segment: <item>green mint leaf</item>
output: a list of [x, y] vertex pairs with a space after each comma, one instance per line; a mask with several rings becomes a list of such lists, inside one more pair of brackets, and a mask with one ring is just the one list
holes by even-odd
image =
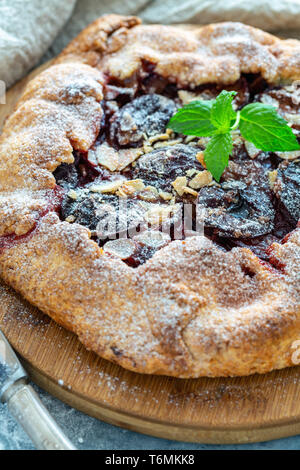
[[252, 103], [241, 109], [239, 127], [242, 135], [245, 139], [251, 142], [258, 148], [264, 151], [290, 151], [299, 150], [300, 146], [295, 135], [284, 119], [279, 115], [274, 107], [260, 103]]
[[212, 105], [212, 101], [193, 101], [182, 108], [171, 118], [167, 126], [176, 132], [181, 133], [185, 135], [193, 135], [201, 137], [205, 137], [213, 135], [216, 131], [215, 126], [211, 122], [210, 118]]
[[228, 165], [229, 157], [233, 147], [233, 143], [231, 134], [232, 133], [228, 132], [224, 134], [218, 134], [213, 136], [206, 147], [204, 154], [204, 160], [206, 164], [207, 169], [211, 172], [214, 178], [219, 182], [219, 181], [224, 170]]
[[217, 97], [213, 102], [211, 112], [211, 121], [213, 125], [223, 133], [228, 131], [232, 125], [232, 121], [235, 121], [237, 113], [233, 110], [232, 103], [234, 97], [237, 93], [234, 91], [229, 91], [223, 90]]

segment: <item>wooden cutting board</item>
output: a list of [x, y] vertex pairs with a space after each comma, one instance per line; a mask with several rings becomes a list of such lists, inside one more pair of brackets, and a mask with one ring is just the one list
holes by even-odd
[[[160, 437], [185, 441], [209, 443], [241, 443], [263, 441], [293, 435], [300, 433], [300, 366], [260, 376], [256, 375], [244, 378], [220, 379], [199, 379], [187, 380], [137, 374], [125, 370], [98, 357], [84, 348], [73, 334], [61, 328], [0, 281], [0, 326], [12, 344], [22, 357], [33, 381], [63, 401], [80, 410], [100, 419], [125, 428]], [[8, 91], [6, 105], [0, 105], [0, 127], [6, 117], [12, 110], [28, 78], [27, 78]]]

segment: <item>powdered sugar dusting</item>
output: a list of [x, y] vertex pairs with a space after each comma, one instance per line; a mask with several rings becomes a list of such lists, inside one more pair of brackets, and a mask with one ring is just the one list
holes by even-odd
[[[62, 223], [47, 202], [48, 192], [56, 186], [52, 173], [60, 163], [73, 163], [73, 149], [85, 151], [91, 147], [100, 129], [103, 76], [98, 69], [79, 63], [86, 60], [114, 77], [125, 79], [141, 67], [142, 59], [153, 63], [157, 73], [173, 82], [192, 87], [205, 82], [233, 83], [244, 73], [258, 73], [271, 82], [294, 74], [293, 68], [280, 72], [281, 58], [272, 53], [272, 47], [280, 43], [278, 39], [248, 27], [230, 24], [204, 27], [194, 32], [159, 26], [137, 26], [126, 33], [107, 38], [112, 25], [106, 24], [101, 36], [96, 23], [87, 34], [88, 48], [75, 51], [76, 40], [59, 59], [68, 61], [77, 51], [76, 62], [56, 65], [30, 83], [16, 111], [7, 122], [0, 142], [4, 165], [0, 169], [1, 204], [0, 217], [4, 234], [16, 233], [21, 235], [36, 225], [34, 235], [21, 244], [10, 246], [0, 254], [0, 272], [4, 279], [32, 303], [76, 333], [85, 346], [102, 356], [135, 371], [187, 377], [206, 375], [239, 375], [265, 371], [290, 365], [290, 344], [299, 334], [297, 281], [299, 273], [294, 261], [299, 259], [299, 247], [293, 235], [285, 244], [272, 247], [274, 260], [273, 267], [264, 265], [250, 250], [237, 248], [227, 253], [204, 237], [191, 237], [183, 241], [174, 241], [159, 251], [146, 263], [135, 270], [104, 252], [90, 237], [89, 230], [77, 224]], [[289, 54], [299, 53], [299, 44], [295, 43]], [[113, 392], [115, 384], [111, 381], [109, 386]], [[93, 27], [99, 36], [93, 38]]]

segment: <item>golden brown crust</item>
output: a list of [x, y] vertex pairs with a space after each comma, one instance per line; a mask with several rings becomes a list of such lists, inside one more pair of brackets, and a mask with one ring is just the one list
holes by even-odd
[[[145, 264], [134, 270], [119, 260], [109, 258], [88, 236], [88, 230], [76, 224], [71, 225], [60, 221], [56, 215], [48, 214], [40, 223], [37, 232], [24, 243], [3, 251], [1, 257], [1, 274], [6, 281], [58, 322], [76, 333], [87, 348], [92, 349], [102, 356], [132, 370], [141, 372], [165, 374], [185, 377], [229, 375], [243, 375], [255, 372], [262, 372], [291, 365], [291, 344], [298, 338], [300, 325], [299, 313], [295, 308], [298, 300], [294, 284], [300, 272], [293, 267], [288, 278], [265, 268], [248, 249], [235, 249], [228, 253], [219, 250], [205, 237], [192, 237], [183, 242], [177, 241], [162, 249]], [[276, 252], [277, 259], [282, 263], [294, 262], [300, 255], [300, 234], [295, 232], [293, 240], [283, 245]]]
[[270, 84], [300, 79], [300, 48], [298, 40], [281, 40], [261, 30], [239, 23], [226, 23], [214, 24], [189, 30], [171, 26], [153, 25], [141, 25], [137, 18], [124, 18], [114, 15], [99, 18], [74, 39], [58, 58], [58, 62], [71, 61], [82, 61], [98, 68], [112, 76], [124, 80], [140, 69], [142, 61], [148, 61], [156, 65], [154, 71], [181, 86], [195, 86], [205, 83], [233, 83], [239, 79], [241, 73], [260, 73]]
[[14, 113], [7, 121], [0, 141], [2, 163], [0, 171], [0, 211], [1, 235], [28, 235], [23, 239], [11, 244], [7, 242], [0, 253], [0, 268], [2, 277], [25, 297], [61, 324], [76, 333], [87, 348], [132, 370], [183, 377], [241, 375], [266, 371], [291, 365], [292, 343], [299, 338], [300, 324], [299, 300], [300, 228], [291, 234], [285, 244], [275, 244], [271, 247], [274, 264], [281, 269], [269, 270], [250, 250], [237, 248], [227, 253], [220, 250], [204, 237], [192, 237], [182, 241], [175, 241], [155, 254], [147, 263], [135, 269], [105, 254], [90, 237], [89, 231], [80, 225], [61, 222], [53, 210], [56, 203], [53, 191], [55, 180], [52, 174], [59, 164], [73, 162], [73, 149], [86, 151], [92, 145], [100, 129], [103, 73], [122, 79], [130, 77], [145, 60], [155, 64], [156, 72], [174, 82], [192, 87], [206, 82], [233, 83], [244, 73], [260, 73], [270, 84], [300, 79], [300, 43], [296, 41], [283, 41], [259, 30], [241, 24], [225, 23], [188, 30], [159, 26], [142, 26], [138, 19], [108, 15], [97, 20], [79, 35], [58, 58], [55, 65], [44, 72], [28, 85]]

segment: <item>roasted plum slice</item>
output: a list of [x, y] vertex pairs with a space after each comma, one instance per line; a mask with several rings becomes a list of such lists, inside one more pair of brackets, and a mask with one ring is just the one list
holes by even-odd
[[75, 163], [71, 164], [63, 163], [55, 170], [54, 174], [56, 181], [57, 184], [63, 188], [68, 189], [75, 188], [77, 187], [79, 183], [79, 179], [77, 167], [76, 167]]
[[97, 167], [92, 163], [88, 160], [88, 153], [74, 152], [74, 163], [71, 164], [63, 163], [57, 167], [53, 174], [56, 180], [57, 185], [58, 185], [65, 189], [75, 189], [78, 187], [82, 187], [88, 184], [98, 178], [105, 180], [110, 179], [112, 174], [108, 169], [102, 166]]
[[167, 245], [171, 242], [171, 237], [167, 234], [163, 232], [156, 230], [146, 230], [139, 234], [133, 239], [137, 246], [136, 252], [127, 260], [127, 264], [128, 264], [134, 267], [138, 266], [144, 263], [153, 256], [155, 252]]
[[61, 208], [61, 214], [64, 220], [78, 223], [90, 229], [93, 236], [101, 240], [126, 236], [133, 237], [147, 227], [154, 227], [157, 229], [168, 232], [176, 230], [181, 230], [182, 212], [181, 204], [153, 203], [142, 201], [136, 197], [120, 197], [116, 194], [109, 194], [99, 191], [100, 187], [105, 191], [111, 189], [114, 184], [118, 185], [122, 182], [117, 181], [104, 182], [99, 185], [92, 184], [76, 190], [71, 190], [63, 196]]
[[71, 222], [76, 222], [90, 229], [95, 237], [101, 240], [117, 236], [130, 230], [135, 230], [139, 225], [144, 223], [144, 214], [146, 210], [137, 200], [128, 198], [120, 198], [112, 194], [102, 194], [93, 192], [86, 188], [76, 191], [76, 196], [72, 192], [67, 194], [64, 199], [62, 205], [61, 210], [63, 218]]
[[200, 190], [198, 196], [198, 205], [204, 213], [204, 223], [206, 228], [212, 229], [219, 236], [233, 238], [252, 238], [267, 234], [271, 232], [274, 226], [275, 211], [272, 200], [272, 195], [268, 183], [267, 177], [263, 168], [259, 163], [253, 162], [243, 162], [239, 165], [232, 162], [225, 173], [227, 177], [227, 181], [223, 181], [220, 187], [205, 187]]
[[279, 168], [277, 174], [277, 178], [274, 185], [274, 189], [275, 193], [281, 204], [288, 213], [294, 224], [296, 224], [300, 217], [300, 164], [295, 162], [288, 164], [284, 163]]
[[223, 190], [220, 188], [210, 187], [212, 188], [202, 188], [199, 193], [198, 200], [198, 204], [205, 212], [204, 220], [205, 226], [214, 229], [221, 236], [239, 238], [257, 237], [268, 233], [272, 230], [274, 217], [274, 211], [269, 198], [262, 192], [258, 192], [252, 188], [242, 189], [231, 191]]
[[123, 106], [111, 119], [110, 138], [112, 142], [120, 146], [126, 146], [141, 143], [144, 135], [151, 136], [164, 132], [167, 124], [169, 120], [176, 110], [176, 106], [173, 100], [157, 94], [151, 94], [138, 97], [131, 102]]
[[168, 192], [172, 192], [172, 182], [178, 177], [184, 176], [189, 169], [203, 170], [203, 167], [196, 157], [196, 156], [199, 151], [196, 147], [180, 144], [172, 146], [167, 146], [153, 151], [143, 155], [138, 159], [133, 170], [133, 176], [141, 178], [145, 184], [151, 185], [162, 191]]
[[90, 228], [93, 237], [107, 254], [120, 258], [132, 268], [142, 264], [158, 250], [173, 240], [195, 235], [199, 222], [204, 221], [204, 233], [226, 251], [234, 247], [248, 247], [262, 259], [268, 260], [267, 247], [275, 241], [279, 241], [295, 227], [300, 216], [300, 179], [299, 152], [264, 152], [244, 140], [238, 130], [232, 132], [234, 145], [229, 164], [222, 176], [220, 184], [214, 182], [211, 174], [204, 168], [203, 155], [207, 139], [178, 144], [166, 131], [169, 119], [176, 112], [177, 107], [196, 99], [215, 99], [222, 89], [235, 90], [234, 107], [240, 109], [251, 101], [259, 101], [274, 105], [282, 116], [289, 121], [300, 142], [299, 106], [296, 89], [292, 86], [270, 88], [259, 75], [246, 75], [230, 86], [207, 84], [195, 88], [178, 90], [177, 86], [156, 74], [152, 64], [143, 63], [143, 74], [126, 83], [109, 80], [104, 89], [103, 115], [101, 131], [94, 144], [87, 153], [74, 151], [75, 163], [60, 165], [54, 173], [57, 184], [64, 189], [61, 208], [61, 217], [71, 223], [76, 222]]

